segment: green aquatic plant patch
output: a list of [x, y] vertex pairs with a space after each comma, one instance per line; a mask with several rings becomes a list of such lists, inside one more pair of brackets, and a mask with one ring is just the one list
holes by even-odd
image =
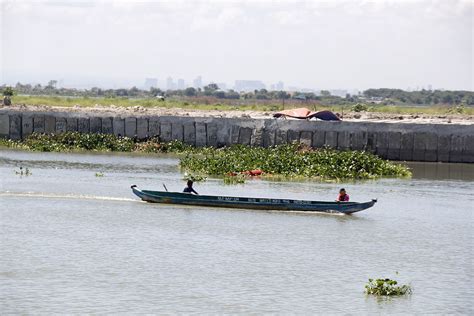
[[0, 145], [36, 151], [51, 152], [83, 151], [81, 150], [96, 151], [161, 153], [172, 153], [180, 155], [180, 165], [183, 170], [195, 175], [226, 176], [227, 182], [239, 183], [246, 180], [242, 177], [237, 178], [228, 176], [255, 170], [261, 170], [265, 176], [299, 177], [329, 179], [371, 179], [384, 176], [391, 177], [407, 177], [412, 175], [406, 166], [390, 162], [368, 152], [360, 151], [339, 151], [327, 148], [319, 149], [313, 149], [296, 144], [283, 145], [267, 148], [238, 145], [222, 148], [197, 148], [178, 141], [162, 142], [157, 139], [150, 139], [146, 141], [140, 141], [126, 137], [119, 137], [108, 134], [83, 134], [76, 132], [67, 132], [60, 134], [42, 134], [34, 133], [21, 141], [1, 140]]
[[23, 176], [28, 176], [32, 175], [32, 173], [27, 166], [24, 170], [20, 165], [19, 170], [14, 171], [16, 175]]
[[413, 291], [409, 285], [398, 285], [397, 281], [386, 278], [387, 279], [369, 279], [369, 282], [365, 286], [365, 293], [367, 294], [379, 296], [399, 296], [409, 294]]
[[252, 147], [240, 145], [218, 149], [205, 149], [200, 152], [189, 154], [181, 159], [180, 165], [184, 170], [218, 176], [222, 176], [237, 172], [244, 172], [249, 170], [260, 169], [267, 175], [281, 175], [291, 177], [301, 176], [306, 177], [317, 177], [327, 179], [371, 179], [383, 176], [406, 177], [411, 175], [409, 169], [405, 166], [384, 160], [373, 154], [362, 151], [339, 151], [327, 148], [314, 150], [302, 147], [296, 144], [282, 145], [269, 148]]
[[150, 139], [146, 141], [140, 141], [127, 137], [120, 137], [110, 134], [78, 133], [80, 132], [65, 132], [67, 133], [55, 134], [33, 133], [24, 139], [19, 141], [3, 139], [0, 139], [0, 146], [14, 148], [45, 152], [58, 152], [79, 151], [83, 150], [90, 151], [134, 152], [157, 153], [180, 153], [185, 152], [187, 153], [195, 151], [194, 147], [179, 141], [161, 142], [157, 139]]
[[233, 176], [225, 175], [223, 179], [224, 184], [231, 184], [229, 185], [237, 184], [241, 184], [246, 182], [246, 181], [249, 177], [242, 174], [238, 174], [238, 175]]
[[194, 182], [199, 182], [206, 181], [207, 178], [204, 176], [196, 174], [188, 174], [186, 171], [183, 176], [183, 180], [187, 181], [190, 180]]
[[156, 138], [151, 139], [146, 141], [140, 142], [136, 142], [135, 145], [134, 151], [140, 152], [151, 153], [186, 153], [195, 152], [196, 148], [192, 146], [179, 141], [174, 140], [169, 142], [160, 142], [160, 140]]
[[114, 151], [129, 152], [133, 150], [136, 145], [132, 139], [124, 137], [117, 137], [113, 135], [105, 134], [83, 134], [76, 132], [67, 132], [60, 134], [46, 134], [34, 133], [30, 135], [25, 139], [17, 142], [11, 141], [8, 143], [4, 142], [0, 144], [34, 151], [51, 152], [58, 152], [80, 150], [103, 151]]

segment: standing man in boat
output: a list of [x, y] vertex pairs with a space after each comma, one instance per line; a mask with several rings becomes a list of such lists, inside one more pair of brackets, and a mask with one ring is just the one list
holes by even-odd
[[184, 188], [183, 192], [186, 193], [192, 193], [198, 195], [200, 195], [193, 189], [192, 185], [193, 187], [193, 182], [192, 180], [188, 180], [187, 182], [187, 186]]
[[346, 194], [346, 190], [343, 188], [341, 188], [339, 192], [339, 193], [338, 197], [336, 201], [341, 202], [348, 202], [349, 200], [349, 196], [350, 195]]

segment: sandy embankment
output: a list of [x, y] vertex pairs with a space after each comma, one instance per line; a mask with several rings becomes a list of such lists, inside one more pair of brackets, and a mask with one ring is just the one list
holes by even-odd
[[[0, 111], [11, 110], [26, 112], [30, 111], [53, 112], [69, 112], [81, 114], [98, 114], [116, 116], [116, 115], [125, 116], [143, 116], [154, 115], [161, 116], [165, 115], [176, 116], [215, 117], [226, 117], [230, 118], [234, 117], [262, 119], [265, 118], [272, 118], [272, 112], [252, 111], [232, 111], [210, 110], [199, 110], [176, 108], [147, 108], [139, 106], [130, 107], [108, 106], [82, 107], [78, 106], [70, 107], [63, 107], [55, 106], [14, 104], [16, 105], [0, 107]], [[344, 112], [343, 120], [347, 121], [376, 122], [416, 123], [429, 124], [474, 124], [474, 115], [439, 115], [417, 114], [398, 114], [367, 112]]]

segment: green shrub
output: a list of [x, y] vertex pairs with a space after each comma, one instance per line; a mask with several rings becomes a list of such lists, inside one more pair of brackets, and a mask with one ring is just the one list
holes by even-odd
[[351, 107], [352, 111], [357, 112], [369, 111], [367, 110], [369, 109], [368, 106], [366, 104], [358, 103]]
[[12, 87], [8, 86], [6, 87], [2, 90], [2, 92], [3, 96], [10, 97], [12, 97], [15, 93], [14, 89]]
[[460, 104], [449, 108], [448, 107], [447, 113], [450, 114], [464, 114], [466, 109], [464, 104]]

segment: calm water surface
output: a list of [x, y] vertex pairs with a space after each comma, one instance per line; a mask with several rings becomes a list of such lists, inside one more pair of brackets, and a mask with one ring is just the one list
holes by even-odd
[[[473, 217], [474, 165], [430, 164], [411, 164], [415, 174], [412, 180], [389, 179], [343, 184], [355, 202], [379, 198], [375, 207], [352, 216], [299, 214], [156, 205], [141, 202], [131, 194], [130, 185], [136, 184], [143, 188], [160, 190], [165, 182], [170, 190], [181, 190], [184, 185], [176, 159], [131, 155], [33, 153], [4, 150], [0, 153], [0, 309], [3, 314], [100, 313], [257, 313], [298, 313], [366, 314], [389, 313], [473, 314]], [[334, 200], [341, 184], [313, 182], [277, 182], [253, 180], [241, 185], [226, 186], [219, 180], [209, 180], [196, 186], [197, 191], [204, 194], [240, 195], [245, 196]], [[368, 277], [390, 277], [412, 285], [414, 293], [407, 297], [383, 299], [365, 296], [363, 290]], [[14, 172], [21, 166], [30, 168], [32, 175], [21, 177]], [[104, 177], [95, 177], [96, 172], [104, 172]]]

